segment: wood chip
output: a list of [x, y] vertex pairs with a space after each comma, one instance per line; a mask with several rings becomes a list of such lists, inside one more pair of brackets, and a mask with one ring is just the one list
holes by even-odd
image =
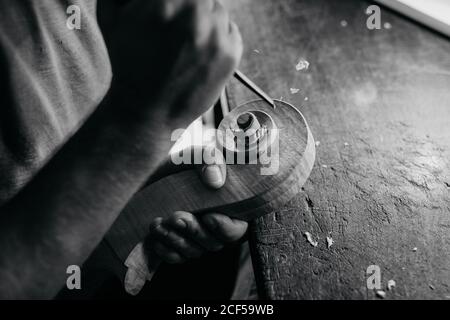
[[392, 280], [389, 280], [387, 284], [387, 288], [389, 291], [393, 289], [396, 285], [396, 282], [395, 281], [391, 279]]
[[334, 243], [334, 241], [331, 236], [327, 236], [326, 238], [327, 244], [327, 248], [330, 248]]
[[308, 70], [308, 69], [310, 65], [310, 63], [306, 60], [302, 58], [301, 58], [297, 64], [296, 66], [296, 70], [299, 71]]
[[317, 247], [318, 246], [318, 242], [313, 240], [313, 238], [311, 234], [312, 233], [306, 232], [304, 234], [307, 240], [313, 247]]

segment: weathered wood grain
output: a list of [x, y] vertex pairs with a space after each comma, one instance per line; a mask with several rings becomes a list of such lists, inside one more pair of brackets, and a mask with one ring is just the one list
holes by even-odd
[[[255, 241], [256, 273], [263, 296], [273, 299], [375, 299], [375, 292], [366, 288], [366, 268], [373, 264], [381, 266], [383, 287], [391, 279], [396, 281], [395, 290], [387, 292], [386, 299], [446, 299], [450, 294], [450, 42], [444, 37], [382, 8], [382, 21], [391, 23], [392, 29], [367, 30], [365, 10], [371, 2], [352, 0], [329, 1], [323, 0], [231, 0], [225, 2], [240, 27], [246, 47], [241, 69], [274, 98], [281, 97], [299, 107], [310, 125], [315, 139], [319, 142], [316, 165], [302, 192], [284, 208], [258, 220], [254, 225], [252, 236]], [[236, 83], [229, 91], [235, 105], [250, 98]], [[301, 56], [311, 63], [308, 71], [296, 71], [295, 66]], [[309, 232], [320, 242], [317, 247], [311, 246], [304, 237], [304, 232]], [[330, 235], [336, 243], [328, 249], [324, 238]], [[290, 88], [300, 88], [300, 93], [290, 94]], [[348, 23], [346, 27], [340, 26], [343, 19]]]

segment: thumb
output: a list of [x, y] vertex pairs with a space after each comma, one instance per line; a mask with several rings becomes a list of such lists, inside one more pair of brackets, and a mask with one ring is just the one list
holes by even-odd
[[204, 164], [200, 168], [200, 176], [205, 185], [209, 187], [214, 189], [218, 189], [222, 187], [225, 183], [226, 179], [226, 165], [225, 160], [221, 151], [216, 148], [212, 147], [203, 147], [203, 160]]
[[183, 154], [186, 161], [180, 164], [175, 164], [170, 157], [160, 164], [157, 170], [152, 175], [147, 182], [146, 185], [150, 184], [164, 177], [184, 170], [195, 169], [203, 183], [208, 187], [215, 189], [219, 189], [225, 184], [226, 178], [226, 165], [225, 160], [221, 151], [214, 147], [196, 146], [192, 146], [180, 152], [180, 154]]

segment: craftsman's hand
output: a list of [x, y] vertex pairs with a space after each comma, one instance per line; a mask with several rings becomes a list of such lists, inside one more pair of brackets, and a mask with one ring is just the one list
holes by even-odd
[[[197, 217], [188, 212], [178, 211], [165, 218], [156, 218], [151, 224], [149, 230], [149, 235], [146, 242], [146, 247], [167, 263], [181, 263], [187, 260], [200, 257], [203, 254], [210, 251], [218, 251], [228, 244], [235, 242], [242, 238], [246, 232], [248, 226], [247, 222], [231, 218], [222, 214], [216, 213], [212, 213]], [[226, 166], [223, 161], [218, 161], [222, 164], [205, 165], [198, 168], [199, 173], [204, 183], [211, 188], [217, 189], [223, 186], [226, 176]]]
[[171, 130], [185, 127], [214, 104], [223, 88], [240, 61], [243, 49], [241, 36], [236, 25], [230, 21], [227, 12], [217, 0], [131, 0], [119, 8], [114, 21], [110, 22], [112, 27], [104, 31], [111, 58], [114, 76], [113, 88], [127, 96], [126, 105], [122, 106], [127, 119], [136, 119], [149, 122], [144, 124], [156, 127], [154, 140], [169, 139]]

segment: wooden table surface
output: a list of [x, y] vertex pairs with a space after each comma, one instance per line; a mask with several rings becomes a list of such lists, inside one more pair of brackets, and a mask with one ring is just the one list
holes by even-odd
[[[226, 5], [231, 8], [233, 18], [240, 26], [246, 49], [240, 69], [275, 98], [281, 97], [299, 107], [307, 119], [318, 145], [316, 164], [303, 192], [299, 194], [284, 208], [255, 222], [252, 236], [255, 240], [255, 266], [261, 294], [270, 299], [377, 299], [374, 290], [366, 289], [367, 266], [378, 265], [381, 269], [381, 278], [383, 290], [391, 279], [397, 283], [393, 291], [387, 291], [386, 299], [422, 298], [450, 299], [450, 43], [448, 39], [382, 7], [381, 20], [391, 24], [391, 29], [367, 30], [365, 10], [371, 2], [352, 0], [227, 0]], [[231, 89], [234, 103], [244, 102], [250, 96], [234, 83]], [[301, 57], [311, 63], [308, 70], [298, 71], [294, 68]], [[318, 242], [317, 248], [307, 242], [304, 232], [310, 232]], [[335, 243], [327, 249], [326, 236], [331, 236]], [[301, 89], [293, 95], [290, 88]]]

